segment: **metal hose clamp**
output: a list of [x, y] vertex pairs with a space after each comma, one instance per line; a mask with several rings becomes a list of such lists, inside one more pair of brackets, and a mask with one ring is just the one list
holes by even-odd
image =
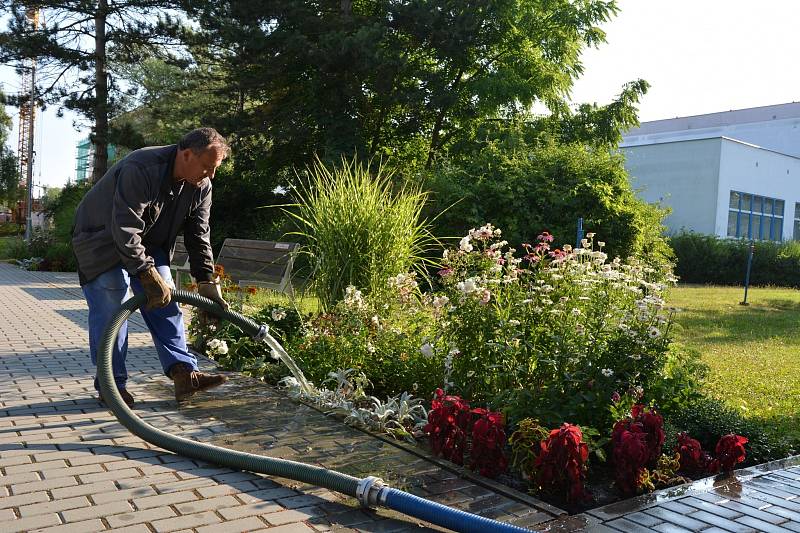
[[269, 328], [267, 324], [262, 324], [260, 327], [258, 332], [254, 335], [253, 334], [253, 339], [257, 341], [262, 341], [267, 337]]
[[356, 491], [356, 497], [363, 507], [373, 507], [385, 504], [388, 491], [388, 487], [381, 478], [373, 476], [369, 476], [359, 481]]

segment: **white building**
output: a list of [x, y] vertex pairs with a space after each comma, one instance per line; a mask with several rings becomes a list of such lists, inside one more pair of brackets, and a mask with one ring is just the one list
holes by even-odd
[[630, 130], [625, 136], [621, 145], [633, 186], [644, 200], [670, 207], [672, 212], [665, 221], [671, 233], [684, 230], [721, 236], [773, 240], [800, 239], [800, 103], [785, 104], [642, 123], [640, 127]]

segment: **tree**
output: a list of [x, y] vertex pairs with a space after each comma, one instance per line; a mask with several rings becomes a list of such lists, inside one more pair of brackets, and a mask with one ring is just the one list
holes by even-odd
[[20, 180], [18, 162], [12, 151], [6, 145], [12, 125], [11, 119], [5, 111], [5, 95], [0, 90], [0, 205], [12, 206], [19, 197], [20, 189], [19, 191]]
[[[94, 146], [93, 179], [99, 179], [107, 169], [107, 146], [109, 138], [109, 117], [118, 112], [124, 102], [126, 91], [119, 83], [111, 65], [137, 62], [156, 53], [165, 41], [156, 30], [157, 24], [153, 24], [153, 14], [169, 5], [168, 0], [95, 0], [38, 0], [34, 2], [18, 0], [0, 0], [0, 11], [11, 13], [7, 30], [0, 33], [0, 62], [24, 69], [26, 60], [36, 57], [38, 82], [36, 92], [39, 102], [44, 104], [57, 102], [65, 108], [77, 111], [92, 123], [92, 141]], [[40, 25], [34, 29], [27, 12], [37, 8], [40, 13]], [[19, 102], [29, 97], [21, 94], [15, 99]]]
[[219, 120], [244, 137], [259, 137], [260, 165], [274, 173], [291, 166], [303, 168], [316, 154], [328, 161], [357, 153], [365, 157], [392, 157], [407, 165], [430, 165], [459, 135], [470, 134], [475, 122], [489, 116], [515, 116], [537, 101], [558, 106], [581, 71], [580, 50], [603, 40], [605, 34], [596, 26], [617, 12], [614, 1], [588, 0], [416, 0], [325, 0], [312, 2], [294, 0], [206, 2], [187, 0], [184, 6], [191, 19], [199, 21], [199, 29], [184, 30], [181, 37], [192, 47], [195, 59], [216, 95], [228, 105]]

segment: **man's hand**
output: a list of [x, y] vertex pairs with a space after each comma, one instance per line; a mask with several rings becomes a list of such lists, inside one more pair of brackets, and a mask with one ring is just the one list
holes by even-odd
[[146, 309], [151, 310], [155, 308], [162, 308], [169, 304], [171, 300], [171, 291], [169, 287], [160, 275], [155, 267], [151, 267], [138, 275], [140, 281], [147, 299]]
[[199, 282], [198, 287], [198, 294], [207, 298], [219, 304], [222, 308], [226, 310], [229, 308], [229, 304], [223, 298], [219, 281], [208, 281], [204, 282]]

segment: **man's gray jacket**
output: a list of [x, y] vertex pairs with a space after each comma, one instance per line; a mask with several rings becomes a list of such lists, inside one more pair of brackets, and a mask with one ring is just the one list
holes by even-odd
[[189, 255], [192, 276], [199, 282], [214, 279], [214, 263], [210, 240], [209, 219], [212, 200], [212, 188], [210, 180], [206, 179], [197, 187], [184, 183], [175, 185], [172, 174], [178, 145], [161, 147], [149, 147], [134, 151], [110, 168], [83, 198], [76, 211], [72, 242], [74, 252], [77, 259], [81, 284], [88, 283], [105, 272], [121, 264], [132, 277], [154, 265], [153, 259], [148, 251], [158, 249], [165, 251], [171, 260], [177, 236], [183, 231], [185, 245]]

